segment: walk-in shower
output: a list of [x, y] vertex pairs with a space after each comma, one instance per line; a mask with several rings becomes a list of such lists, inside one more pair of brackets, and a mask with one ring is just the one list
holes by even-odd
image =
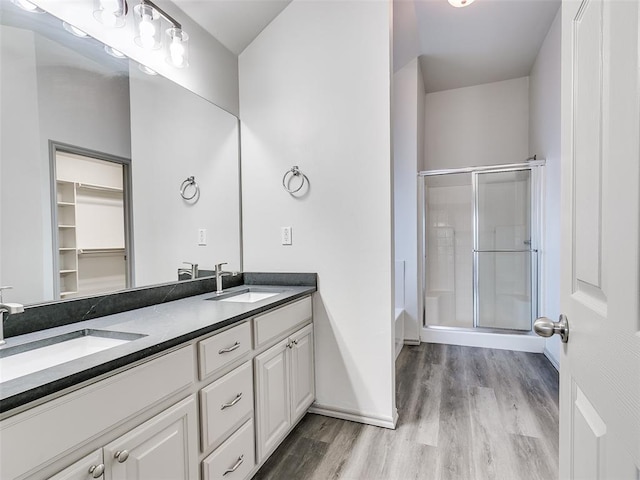
[[423, 270], [424, 312], [424, 328], [455, 329], [510, 333], [530, 331], [538, 309], [538, 287], [541, 171], [544, 161], [532, 161], [520, 164], [420, 172], [421, 199], [423, 208], [422, 230], [424, 261]]

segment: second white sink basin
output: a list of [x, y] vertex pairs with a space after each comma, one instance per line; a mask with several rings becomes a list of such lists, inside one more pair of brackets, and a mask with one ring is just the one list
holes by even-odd
[[247, 292], [221, 299], [217, 301], [224, 302], [249, 303], [253, 303], [278, 295], [278, 293], [254, 292], [251, 291]]
[[111, 348], [127, 343], [145, 335], [93, 330], [81, 330], [49, 339], [45, 339], [29, 344], [14, 347], [4, 350], [0, 350], [0, 383], [26, 375]]

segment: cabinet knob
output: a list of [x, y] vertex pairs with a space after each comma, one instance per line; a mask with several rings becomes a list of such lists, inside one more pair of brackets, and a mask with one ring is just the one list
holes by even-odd
[[93, 465], [89, 468], [89, 472], [92, 476], [94, 478], [98, 478], [102, 476], [105, 470], [105, 466], [104, 464], [100, 464], [98, 465]]
[[120, 463], [124, 463], [128, 458], [130, 453], [126, 450], [121, 450], [123, 451], [118, 451], [114, 454], [114, 458]]

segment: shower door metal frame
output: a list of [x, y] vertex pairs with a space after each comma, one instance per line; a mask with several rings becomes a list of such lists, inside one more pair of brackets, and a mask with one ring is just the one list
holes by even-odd
[[[504, 333], [514, 333], [527, 334], [532, 330], [521, 330], [492, 327], [482, 327], [478, 325], [479, 313], [478, 280], [478, 221], [479, 217], [478, 206], [478, 174], [530, 170], [530, 202], [531, 214], [530, 223], [531, 242], [530, 249], [493, 251], [494, 253], [509, 252], [530, 252], [531, 292], [532, 323], [534, 318], [538, 315], [540, 299], [539, 294], [540, 263], [539, 252], [541, 248], [542, 204], [542, 187], [543, 177], [540, 167], [545, 166], [545, 160], [535, 160], [522, 163], [424, 171], [419, 172], [419, 198], [422, 210], [422, 277], [422, 325], [426, 328], [437, 328], [457, 330], [488, 331]], [[472, 220], [473, 240], [472, 261], [473, 271], [472, 275], [473, 283], [473, 327], [469, 329], [463, 327], [431, 326], [425, 324], [425, 314], [424, 299], [426, 294], [427, 250], [427, 213], [426, 204], [425, 177], [455, 174], [470, 173], [472, 181]]]

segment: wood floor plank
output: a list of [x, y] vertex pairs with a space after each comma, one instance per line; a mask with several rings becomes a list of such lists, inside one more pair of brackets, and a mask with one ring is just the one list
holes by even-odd
[[495, 393], [502, 415], [502, 419], [506, 429], [510, 433], [540, 438], [543, 435], [539, 427], [538, 422], [528, 400], [528, 392], [524, 389], [517, 372], [509, 359], [508, 351], [502, 350], [486, 349], [485, 355], [492, 372], [492, 382]]
[[558, 436], [558, 376], [549, 362], [542, 355], [478, 348], [429, 344], [405, 346], [396, 363], [397, 405], [400, 417], [396, 431], [312, 414], [305, 417], [254, 477], [261, 480], [444, 480], [448, 479], [481, 480], [544, 480], [558, 478], [557, 440]]

